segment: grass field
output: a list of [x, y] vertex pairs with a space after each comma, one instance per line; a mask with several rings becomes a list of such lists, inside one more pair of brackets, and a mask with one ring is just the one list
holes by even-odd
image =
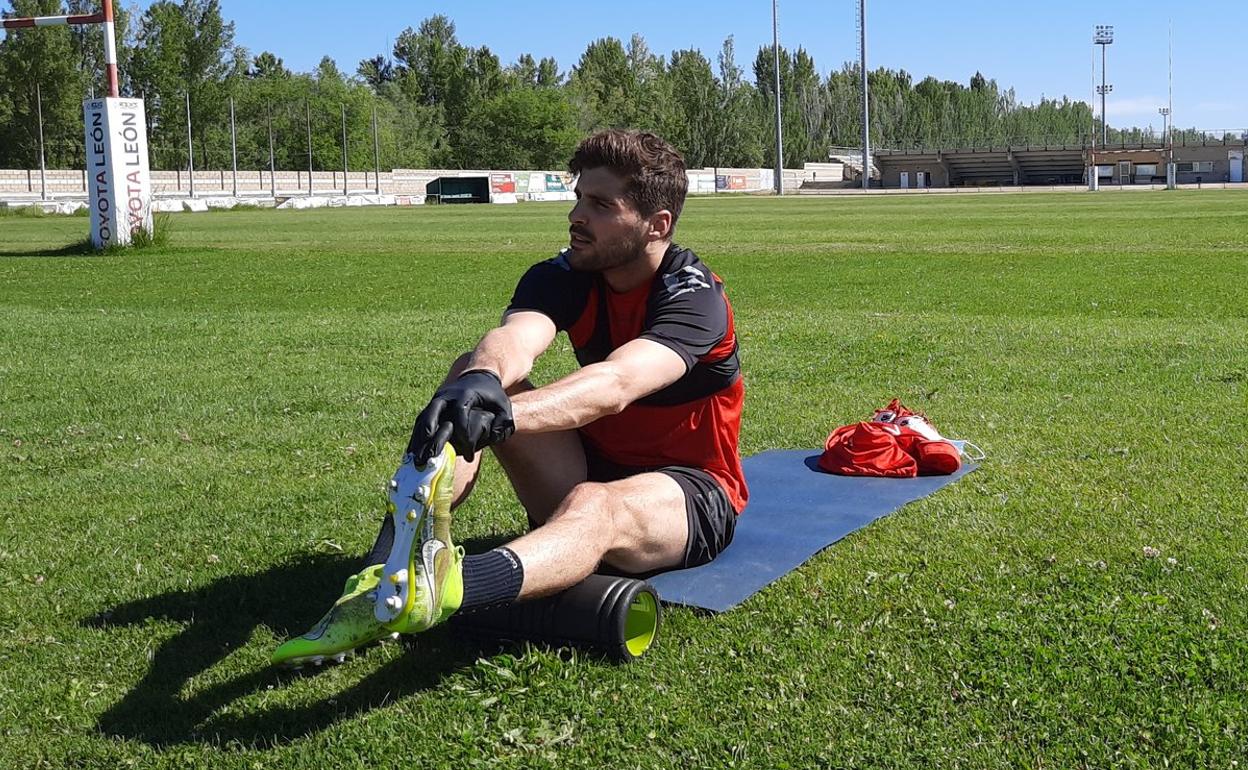
[[[395, 467], [413, 418], [452, 359], [496, 320], [523, 268], [554, 253], [565, 233], [564, 204], [175, 215], [168, 246], [124, 256], [56, 255], [86, 232], [83, 218], [0, 218], [0, 767], [762, 767], [1248, 767], [1248, 196], [1233, 192], [806, 199], [691, 200], [678, 232], [725, 280], [734, 303], [748, 391], [742, 450], [820, 446], [831, 427], [863, 418], [894, 395], [927, 412], [944, 434], [972, 439], [989, 453], [980, 472], [845, 539], [735, 610], [717, 617], [670, 608], [659, 644], [637, 664], [621, 667], [577, 651], [467, 641], [441, 629], [310, 676], [269, 669], [271, 648], [315, 622], [376, 530], [383, 484]], [[524, 519], [496, 467], [456, 521], [458, 536], [478, 544], [519, 530]], [[565, 338], [537, 366], [541, 381], [569, 371], [573, 362]]]

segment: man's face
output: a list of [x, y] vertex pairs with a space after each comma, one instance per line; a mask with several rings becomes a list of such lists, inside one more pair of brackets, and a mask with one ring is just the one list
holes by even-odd
[[606, 270], [626, 264], [643, 256], [651, 228], [649, 218], [642, 216], [625, 194], [625, 182], [605, 167], [584, 170], [577, 180], [576, 189], [577, 203], [569, 214], [570, 250], [565, 254], [569, 264], [575, 270], [593, 272]]

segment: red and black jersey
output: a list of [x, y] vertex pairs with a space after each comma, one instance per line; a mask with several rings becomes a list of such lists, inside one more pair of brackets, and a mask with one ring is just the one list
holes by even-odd
[[676, 382], [627, 406], [622, 412], [602, 418], [581, 428], [581, 435], [595, 453], [616, 464], [639, 467], [686, 466], [704, 469], [719, 483], [738, 513], [745, 507], [748, 495], [737, 447], [744, 396], [732, 310], [721, 281], [691, 250], [671, 244], [652, 280], [626, 293], [613, 292], [599, 273], [574, 271], [562, 255], [531, 267], [518, 283], [508, 311], [533, 310], [549, 316], [559, 330], [567, 332], [581, 366], [603, 361], [617, 348], [637, 338], [649, 339], [673, 350], [686, 362], [687, 373]]

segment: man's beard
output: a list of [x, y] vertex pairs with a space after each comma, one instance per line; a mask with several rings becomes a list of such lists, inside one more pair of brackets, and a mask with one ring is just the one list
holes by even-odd
[[608, 243], [597, 241], [592, 242], [593, 254], [586, 254], [573, 248], [568, 251], [566, 256], [569, 265], [575, 270], [585, 272], [600, 272], [625, 265], [644, 256], [646, 242], [643, 234], [637, 234], [617, 238]]

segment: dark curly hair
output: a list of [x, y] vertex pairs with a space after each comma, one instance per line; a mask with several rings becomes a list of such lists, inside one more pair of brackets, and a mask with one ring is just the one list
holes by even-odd
[[671, 212], [673, 229], [683, 207], [688, 185], [684, 160], [677, 150], [657, 135], [649, 132], [609, 129], [597, 133], [583, 140], [578, 146], [569, 163], [569, 171], [576, 176], [589, 169], [605, 167], [625, 181], [625, 194], [643, 216], [648, 216], [666, 208]]

